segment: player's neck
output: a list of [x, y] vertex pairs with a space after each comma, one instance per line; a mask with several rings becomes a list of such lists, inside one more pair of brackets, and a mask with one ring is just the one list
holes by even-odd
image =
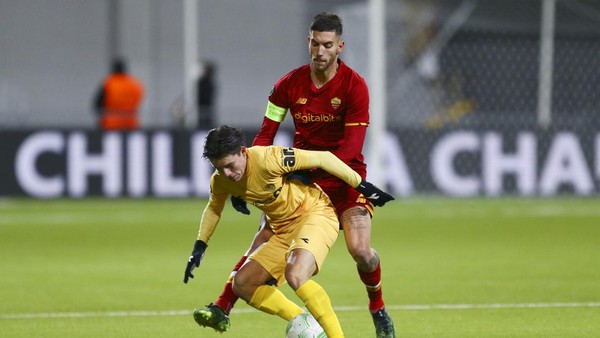
[[339, 66], [340, 65], [336, 64], [336, 67], [332, 67], [323, 72], [317, 72], [311, 69], [311, 78], [316, 88], [320, 88], [322, 87], [330, 81], [337, 73]]

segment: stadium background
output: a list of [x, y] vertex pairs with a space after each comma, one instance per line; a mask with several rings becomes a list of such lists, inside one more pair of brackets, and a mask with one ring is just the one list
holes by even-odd
[[[269, 90], [276, 79], [290, 69], [306, 62], [305, 27], [314, 13], [327, 8], [338, 12], [344, 20], [346, 47], [343, 58], [371, 83], [372, 113], [373, 125], [365, 150], [372, 180], [398, 195], [439, 193], [454, 196], [538, 195], [551, 196], [562, 194], [598, 195], [600, 172], [599, 100], [597, 93], [600, 77], [600, 4], [596, 1], [466, 1], [383, 1], [385, 78], [381, 79], [370, 68], [370, 14], [376, 1], [263, 1], [249, 3], [233, 1], [82, 1], [62, 0], [50, 2], [1, 0], [0, 46], [2, 50], [0, 87], [1, 195], [24, 195], [50, 197], [99, 195], [116, 196], [205, 196], [205, 185], [192, 182], [191, 176], [207, 177], [206, 163], [190, 169], [193, 156], [187, 150], [201, 132], [192, 130], [194, 105], [177, 103], [193, 102], [189, 89], [194, 66], [188, 57], [215, 60], [218, 66], [217, 123], [243, 127], [250, 141], [259, 127]], [[123, 55], [130, 61], [132, 73], [142, 79], [148, 89], [141, 115], [143, 128], [140, 135], [112, 137], [95, 132], [91, 103], [93, 92], [106, 72], [111, 55]], [[132, 161], [125, 149], [133, 138], [138, 139], [138, 167], [146, 168], [138, 188], [125, 187]], [[284, 122], [281, 144], [289, 143], [290, 118]], [[156, 187], [161, 171], [163, 184], [177, 187], [165, 192]], [[108, 157], [122, 164], [111, 167], [97, 163]], [[173, 114], [178, 108], [190, 118], [183, 122]], [[52, 144], [42, 140], [46, 134], [60, 134]], [[107, 137], [113, 139], [114, 152], [103, 148]], [[171, 162], [162, 169], [153, 164], [158, 158]], [[80, 154], [72, 146], [75, 138], [83, 142]], [[198, 28], [189, 47], [189, 27]], [[191, 20], [183, 14], [191, 9], [198, 14]], [[372, 89], [383, 82], [385, 93]]]
[[[183, 285], [183, 271], [204, 205], [210, 166], [196, 155], [207, 130], [191, 130], [174, 117], [194, 67], [186, 67], [184, 9], [196, 4], [197, 56], [218, 61], [217, 122], [244, 128], [249, 142], [260, 124], [269, 90], [279, 76], [306, 61], [307, 23], [315, 12], [329, 8], [344, 18], [346, 47], [342, 57], [373, 83], [370, 67], [369, 4], [366, 0], [252, 0], [105, 0], [0, 0], [0, 333], [0, 337], [225, 337], [211, 330], [197, 328], [190, 310], [214, 300], [231, 268], [254, 234], [259, 213], [243, 216], [228, 206], [194, 281]], [[370, 180], [381, 180], [398, 199], [376, 210], [372, 240], [382, 258], [386, 304], [402, 337], [437, 338], [526, 337], [597, 337], [600, 330], [600, 209], [598, 202], [600, 167], [599, 99], [600, 3], [595, 0], [386, 0], [385, 5], [385, 69], [385, 91], [371, 89], [375, 100], [388, 97], [384, 109], [373, 107], [374, 123], [365, 152], [383, 149], [383, 171], [375, 175], [370, 161]], [[144, 81], [148, 92], [142, 111], [142, 129], [136, 132], [105, 134], [95, 129], [90, 101], [114, 54], [127, 56], [133, 73]], [[317, 280], [327, 289], [348, 337], [371, 337], [374, 332], [353, 262], [340, 237]], [[237, 302], [227, 337], [283, 337], [285, 322]], [[290, 144], [289, 118], [275, 143]], [[297, 302], [289, 287], [281, 290]]]

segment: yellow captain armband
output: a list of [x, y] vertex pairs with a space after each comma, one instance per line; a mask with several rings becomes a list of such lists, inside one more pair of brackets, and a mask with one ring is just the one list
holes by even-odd
[[287, 110], [286, 108], [282, 108], [275, 105], [269, 101], [266, 109], [265, 116], [270, 119], [276, 122], [281, 122], [284, 120]]

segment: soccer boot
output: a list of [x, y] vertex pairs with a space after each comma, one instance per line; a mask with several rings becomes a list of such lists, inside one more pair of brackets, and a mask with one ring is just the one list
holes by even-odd
[[211, 327], [216, 331], [221, 333], [229, 330], [230, 326], [230, 320], [227, 314], [221, 309], [217, 306], [211, 303], [205, 308], [200, 308], [194, 309], [193, 315], [194, 319], [200, 326], [205, 327]]
[[395, 328], [393, 322], [391, 318], [387, 312], [384, 307], [376, 312], [375, 313], [371, 313], [376, 330], [376, 338], [395, 338], [396, 336]]

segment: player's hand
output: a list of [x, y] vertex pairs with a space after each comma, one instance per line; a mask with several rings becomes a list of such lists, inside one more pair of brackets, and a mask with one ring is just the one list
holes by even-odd
[[189, 278], [194, 278], [192, 271], [196, 268], [200, 266], [200, 263], [204, 255], [207, 245], [206, 243], [200, 240], [196, 240], [195, 245], [194, 243], [194, 248], [186, 266], [184, 278], [184, 283], [187, 283]]
[[372, 184], [368, 182], [363, 179], [359, 185], [355, 189], [364, 195], [373, 205], [378, 206], [382, 206], [386, 203], [394, 199], [394, 197], [383, 191], [378, 188]]
[[250, 210], [247, 208], [247, 204], [242, 198], [234, 196], [231, 196], [231, 203], [234, 208], [239, 212], [243, 214], [248, 215], [250, 214]]

